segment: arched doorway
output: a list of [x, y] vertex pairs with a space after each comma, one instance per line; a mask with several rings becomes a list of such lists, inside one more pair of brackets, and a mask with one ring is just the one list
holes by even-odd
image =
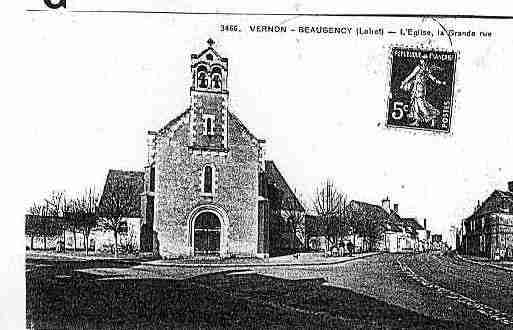
[[209, 211], [199, 213], [194, 222], [194, 255], [217, 255], [220, 253], [221, 233], [221, 224], [220, 220], [216, 214]]

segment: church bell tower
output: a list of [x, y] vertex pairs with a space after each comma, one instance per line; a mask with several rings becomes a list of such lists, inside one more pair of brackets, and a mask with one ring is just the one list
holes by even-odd
[[228, 59], [220, 56], [213, 48], [214, 41], [209, 38], [207, 48], [200, 53], [191, 55], [191, 59], [192, 85], [190, 89], [191, 102], [190, 105], [190, 131], [189, 147], [196, 150], [227, 151], [228, 92], [227, 84], [228, 68]]

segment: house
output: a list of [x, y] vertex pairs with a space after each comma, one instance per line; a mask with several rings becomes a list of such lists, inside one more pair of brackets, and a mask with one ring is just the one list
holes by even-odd
[[[108, 173], [104, 187], [100, 199], [98, 208], [101, 218], [103, 213], [116, 212], [121, 212], [122, 218], [120, 222], [118, 242], [121, 247], [125, 247], [134, 251], [139, 251], [144, 243], [141, 240], [141, 230], [145, 230], [141, 225], [141, 195], [144, 189], [144, 172], [140, 171], [135, 171], [115, 170], [111, 169]], [[100, 226], [92, 231], [91, 240], [92, 238], [95, 250], [109, 250], [114, 244], [114, 233], [110, 230], [105, 230]]]
[[207, 48], [198, 54], [191, 55], [191, 67], [190, 106], [184, 111], [157, 131], [148, 131], [148, 158], [144, 173], [144, 190], [141, 195], [141, 250], [152, 249], [164, 258], [213, 256], [266, 257], [270, 254], [270, 237], [278, 233], [269, 234], [271, 213], [291, 210], [305, 212], [300, 203], [288, 203], [297, 199], [274, 163], [265, 160], [265, 140], [256, 137], [229, 108], [228, 71], [228, 59], [220, 55], [213, 47], [214, 42], [209, 39]]
[[394, 203], [392, 209], [390, 199], [387, 197], [381, 201], [381, 206], [376, 205], [363, 202], [352, 201], [353, 205], [358, 205], [367, 210], [364, 214], [370, 214], [377, 218], [376, 226], [379, 226], [381, 235], [377, 241], [377, 246], [379, 250], [393, 253], [400, 252], [424, 251], [426, 243], [426, 233], [425, 228], [421, 226], [415, 218], [404, 218], [399, 215], [399, 203]]
[[381, 206], [361, 201], [352, 200], [348, 205], [355, 216], [358, 226], [363, 226], [361, 231], [366, 233], [366, 235], [359, 235], [353, 231], [353, 242], [356, 251], [360, 250], [365, 251], [372, 249], [384, 250], [388, 250], [390, 245], [390, 241], [393, 237], [393, 233], [397, 229], [395, 224], [390, 217], [389, 210], [386, 209], [386, 205]]
[[[404, 218], [399, 215], [398, 210], [399, 204], [394, 204], [392, 209], [390, 206], [390, 199], [387, 197], [381, 201], [381, 206], [361, 201], [352, 200], [349, 204], [348, 209], [354, 219], [352, 233], [341, 239], [345, 243], [351, 241], [356, 252], [372, 250], [386, 251], [391, 253], [404, 252], [423, 251], [427, 249], [427, 238], [428, 232], [418, 222], [415, 218]], [[316, 216], [307, 215], [306, 220], [306, 231], [310, 248], [315, 250], [326, 249], [328, 245], [325, 233]]]
[[491, 194], [484, 202], [478, 203], [472, 215], [462, 221], [461, 240], [458, 244], [461, 252], [465, 254], [496, 259], [499, 258], [513, 258], [513, 180], [508, 183], [508, 191], [495, 190]]
[[[141, 212], [140, 207], [144, 181], [144, 173], [140, 171], [109, 170], [98, 207], [98, 214], [90, 213], [91, 217], [101, 216], [108, 208], [114, 208], [122, 211], [122, 217], [119, 225], [118, 246], [128, 252], [140, 251], [141, 233]], [[46, 236], [35, 237], [26, 232], [27, 247], [53, 249], [58, 251], [69, 250], [83, 250], [87, 248], [91, 251], [105, 251], [112, 252], [114, 248], [114, 235], [112, 231], [103, 229], [100, 225], [91, 229], [89, 235], [85, 235], [81, 228], [77, 228], [74, 232], [67, 220], [69, 216], [65, 210], [58, 215], [51, 216], [31, 215], [26, 215], [25, 225], [27, 230], [39, 226], [51, 226], [46, 232]]]
[[302, 204], [297, 197], [274, 162], [270, 160], [265, 160], [265, 179], [269, 204], [269, 248], [270, 256], [280, 255], [292, 253], [302, 250], [305, 245], [305, 236], [304, 232], [305, 224], [305, 210]]

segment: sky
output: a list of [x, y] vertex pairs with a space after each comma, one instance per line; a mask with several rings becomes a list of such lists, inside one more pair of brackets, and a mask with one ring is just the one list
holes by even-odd
[[[436, 30], [440, 25], [432, 19], [267, 16], [91, 14], [35, 13], [27, 16], [25, 50], [27, 79], [21, 82], [28, 93], [21, 98], [23, 109], [17, 115], [23, 118], [23, 131], [11, 137], [21, 146], [16, 155], [23, 170], [23, 193], [19, 195], [20, 217], [33, 202], [43, 199], [55, 188], [72, 194], [92, 185], [102, 189], [108, 169], [141, 170], [146, 163], [146, 131], [159, 129], [189, 105], [190, 55], [206, 49], [208, 37], [215, 39], [214, 49], [229, 60], [230, 108], [255, 135], [266, 140], [267, 156], [275, 162], [289, 183], [308, 202], [321, 181], [330, 177], [349, 198], [379, 204], [386, 196], [399, 205], [399, 213], [406, 217], [427, 218], [429, 230], [446, 233], [450, 225], [470, 215], [477, 201], [485, 199], [494, 189], [507, 189], [507, 182], [513, 179], [510, 89], [513, 66], [511, 61], [513, 25], [493, 20], [438, 19], [448, 29], [492, 32], [491, 38], [401, 37], [396, 35], [381, 37], [358, 37], [334, 34], [250, 33], [249, 25], [282, 23], [289, 27], [325, 25], [332, 26], [396, 29], [403, 28]], [[456, 68], [455, 98], [451, 134], [439, 134], [385, 127], [389, 52], [392, 45], [420, 46], [458, 50], [459, 56]], [[243, 32], [220, 32], [220, 24], [238, 24]]]

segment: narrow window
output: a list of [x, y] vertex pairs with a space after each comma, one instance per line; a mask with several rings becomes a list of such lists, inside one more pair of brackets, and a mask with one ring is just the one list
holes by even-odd
[[221, 89], [221, 80], [220, 75], [216, 74], [215, 74], [212, 79], [213, 84], [213, 88], [216, 89]]
[[203, 66], [199, 66], [197, 70], [197, 84], [199, 88], [208, 88], [208, 82], [207, 71], [206, 67], [202, 65]]
[[204, 119], [203, 132], [204, 135], [214, 135], [214, 123], [215, 115], [208, 114], [204, 114], [206, 115], [203, 115]]
[[212, 193], [212, 183], [213, 179], [212, 174], [212, 167], [207, 165], [204, 169], [204, 193]]
[[199, 86], [201, 88], [207, 88], [208, 86], [207, 78], [205, 73], [204, 72], [200, 72], [198, 76]]
[[155, 190], [155, 168], [156, 167], [152, 166], [150, 168], [150, 192], [154, 192]]
[[212, 77], [211, 75], [212, 84], [212, 88], [219, 90], [221, 89], [222, 85], [222, 79], [221, 81], [222, 74], [221, 70], [219, 67], [215, 67], [212, 71]]
[[211, 118], [207, 118], [206, 125], [207, 134], [210, 135], [212, 135], [212, 120]]

